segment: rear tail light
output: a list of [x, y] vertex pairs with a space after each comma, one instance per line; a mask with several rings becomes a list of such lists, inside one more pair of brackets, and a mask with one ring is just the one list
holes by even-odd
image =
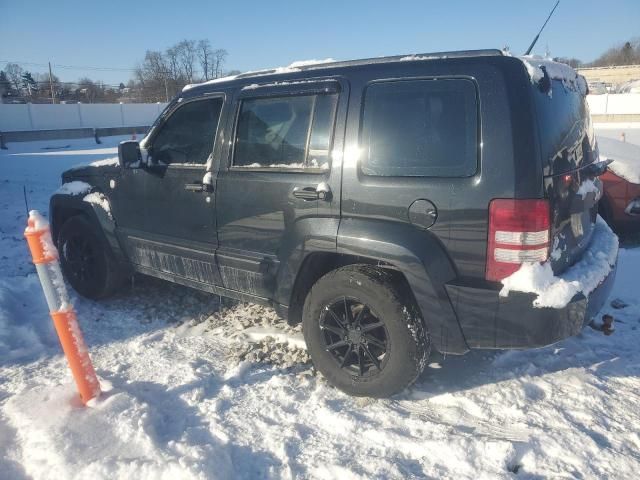
[[549, 204], [547, 200], [493, 199], [489, 207], [489, 228], [486, 270], [486, 279], [490, 281], [500, 281], [518, 270], [522, 263], [529, 262], [542, 262], [548, 259], [550, 236], [550, 215]]

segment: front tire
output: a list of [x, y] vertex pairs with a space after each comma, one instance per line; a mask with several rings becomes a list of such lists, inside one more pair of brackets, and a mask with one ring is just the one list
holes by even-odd
[[331, 384], [350, 395], [384, 398], [399, 392], [414, 382], [423, 370], [430, 352], [430, 340], [416, 307], [398, 273], [366, 265], [349, 265], [326, 274], [313, 286], [305, 301], [303, 313], [303, 331], [309, 352], [315, 366]]
[[112, 295], [122, 284], [124, 276], [121, 269], [113, 258], [111, 252], [104, 244], [95, 231], [89, 220], [82, 216], [73, 216], [64, 223], [59, 232], [57, 245], [59, 252], [61, 268], [66, 279], [77, 292], [84, 297], [94, 300], [105, 298]]

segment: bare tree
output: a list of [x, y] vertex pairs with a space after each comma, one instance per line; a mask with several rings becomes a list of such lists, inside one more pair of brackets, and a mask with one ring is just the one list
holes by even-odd
[[16, 91], [20, 91], [20, 87], [22, 83], [22, 76], [24, 72], [22, 68], [18, 64], [12, 63], [8, 63], [5, 68], [5, 71], [7, 75], [8, 79], [11, 83]]
[[167, 49], [165, 54], [166, 62], [166, 66], [168, 71], [168, 75], [175, 80], [179, 80], [181, 75], [180, 62], [180, 53], [179, 49], [176, 44], [176, 46]]
[[[199, 41], [189, 40], [183, 40], [163, 51], [147, 51], [143, 60], [135, 69], [134, 76], [137, 89], [136, 96], [143, 101], [165, 101], [174, 95], [188, 83], [215, 78], [222, 76], [227, 53], [224, 49], [213, 49], [209, 40], [204, 39]], [[202, 71], [202, 75], [197, 71], [200, 67]]]
[[212, 62], [214, 53], [209, 40], [205, 39], [199, 41], [197, 45], [198, 53], [198, 57], [203, 74], [206, 81], [215, 76], [212, 74], [213, 66]]
[[214, 79], [222, 76], [223, 69], [226, 58], [228, 56], [228, 52], [224, 49], [216, 49], [213, 54], [213, 65]]
[[100, 88], [95, 82], [88, 78], [84, 77], [78, 81], [78, 88], [79, 92], [84, 98], [88, 103], [94, 103], [100, 92]]
[[186, 82], [191, 83], [194, 81], [194, 74], [197, 54], [196, 43], [194, 40], [187, 40], [185, 39], [177, 44], [178, 54], [182, 73]]
[[597, 67], [604, 66], [625, 65], [640, 64], [640, 38], [635, 38], [618, 46], [609, 49], [589, 65]]

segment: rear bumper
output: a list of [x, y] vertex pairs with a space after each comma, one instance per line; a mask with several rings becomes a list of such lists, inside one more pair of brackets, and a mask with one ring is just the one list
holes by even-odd
[[616, 269], [615, 264], [610, 273], [587, 298], [582, 294], [576, 295], [566, 307], [558, 309], [554, 308], [537, 308], [533, 306], [534, 294], [511, 291], [507, 297], [499, 297], [500, 287], [487, 285], [475, 286], [460, 283], [446, 285], [446, 289], [458, 318], [464, 336], [469, 348], [504, 349], [517, 349], [541, 347], [552, 344], [579, 333], [593, 318], [603, 306], [609, 295], [615, 279]]

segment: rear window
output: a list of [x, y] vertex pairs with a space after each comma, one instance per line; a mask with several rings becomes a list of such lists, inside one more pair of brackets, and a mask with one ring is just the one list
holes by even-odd
[[472, 81], [464, 79], [427, 80], [383, 82], [371, 84], [365, 92], [360, 144], [364, 151], [360, 167], [365, 175], [389, 176], [417, 176], [462, 177], [474, 175], [477, 170], [478, 148], [478, 112], [475, 86]]
[[[582, 159], [556, 159], [556, 155], [561, 155], [583, 141], [584, 137], [592, 138], [591, 125], [585, 98], [579, 91], [573, 89], [565, 88], [560, 80], [552, 80], [551, 96], [535, 88], [533, 93], [536, 110], [542, 157], [550, 165], [554, 165], [555, 173], [560, 173], [565, 170], [569, 170], [575, 166], [575, 160], [581, 163]], [[586, 159], [587, 164], [593, 159]], [[577, 153], [582, 153], [579, 148]]]

